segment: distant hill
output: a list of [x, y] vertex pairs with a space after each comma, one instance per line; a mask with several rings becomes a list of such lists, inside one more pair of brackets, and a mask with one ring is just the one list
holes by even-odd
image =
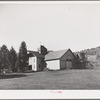
[[100, 55], [100, 45], [99, 47], [88, 49], [86, 49], [79, 52], [81, 52], [85, 53], [87, 55]]
[[86, 53], [85, 54], [87, 57], [88, 61], [90, 61], [94, 66], [99, 67], [100, 67], [100, 46], [98, 47], [89, 49], [81, 50], [80, 52]]

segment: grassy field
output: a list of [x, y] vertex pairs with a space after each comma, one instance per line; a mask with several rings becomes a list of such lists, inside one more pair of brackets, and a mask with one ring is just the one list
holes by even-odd
[[3, 75], [5, 74], [0, 75], [0, 88], [1, 90], [8, 89], [12, 90], [15, 89], [27, 89], [25, 90], [30, 89], [34, 89], [32, 90], [36, 89], [39, 90], [50, 89], [48, 90], [53, 89], [61, 89], [65, 90], [70, 89], [70, 90], [75, 89], [100, 89], [100, 70], [99, 68], [97, 69], [92, 69], [76, 70], [69, 70], [53, 71], [43, 72], [27, 73], [22, 73], [18, 74], [18, 73]]

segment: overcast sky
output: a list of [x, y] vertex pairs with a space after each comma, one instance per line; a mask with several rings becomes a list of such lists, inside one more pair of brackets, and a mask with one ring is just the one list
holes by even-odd
[[52, 50], [60, 50], [69, 48], [73, 50], [71, 51], [76, 51], [89, 48], [100, 46], [100, 2], [95, 3], [91, 2], [65, 2], [59, 3], [61, 2], [44, 2], [46, 3], [40, 2], [34, 2], [32, 3], [11, 3], [13, 4], [7, 3], [0, 3], [0, 45], [1, 47], [4, 43], [8, 46], [8, 50], [12, 45], [18, 52], [21, 41], [25, 41], [27, 45], [27, 49], [32, 50], [36, 50], [39, 46], [40, 42], [49, 49]]

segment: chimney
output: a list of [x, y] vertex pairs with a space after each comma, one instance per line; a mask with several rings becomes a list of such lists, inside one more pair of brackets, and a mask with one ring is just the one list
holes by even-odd
[[40, 50], [38, 50], [40, 54], [45, 55], [48, 53], [47, 50], [47, 48], [42, 45], [41, 44], [39, 49]]

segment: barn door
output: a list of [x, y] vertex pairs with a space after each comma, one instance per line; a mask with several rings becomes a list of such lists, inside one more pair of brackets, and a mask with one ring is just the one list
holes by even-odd
[[68, 59], [66, 61], [66, 69], [71, 69], [72, 67], [72, 61]]

